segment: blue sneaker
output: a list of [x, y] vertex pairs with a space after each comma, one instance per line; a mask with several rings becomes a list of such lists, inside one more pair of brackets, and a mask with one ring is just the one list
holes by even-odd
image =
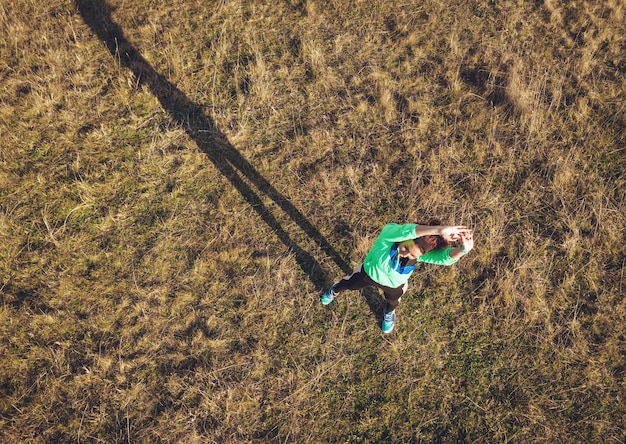
[[338, 294], [333, 291], [336, 285], [337, 284], [333, 285], [328, 289], [324, 292], [321, 298], [321, 301], [323, 305], [327, 305], [331, 303]]
[[384, 316], [381, 327], [384, 334], [389, 333], [393, 330], [395, 322], [395, 309], [394, 311], [388, 312], [384, 312]]

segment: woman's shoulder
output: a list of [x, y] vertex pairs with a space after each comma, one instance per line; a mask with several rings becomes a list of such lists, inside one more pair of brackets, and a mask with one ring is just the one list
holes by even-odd
[[391, 237], [396, 238], [400, 237], [403, 240], [415, 237], [415, 230], [416, 224], [407, 224], [387, 223], [381, 231], [381, 237]]

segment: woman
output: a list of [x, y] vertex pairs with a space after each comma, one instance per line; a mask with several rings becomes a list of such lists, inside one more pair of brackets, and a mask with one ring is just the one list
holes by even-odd
[[[351, 275], [345, 277], [331, 286], [321, 297], [321, 302], [327, 306], [340, 293], [346, 290], [359, 290], [371, 286], [379, 288], [383, 291], [386, 303], [382, 325], [383, 334], [393, 331], [395, 320], [395, 310], [408, 286], [408, 279], [419, 262], [448, 266], [455, 263], [473, 248], [473, 232], [465, 226], [443, 226], [439, 220], [433, 220], [429, 225], [388, 223], [383, 229], [363, 262]], [[458, 246], [450, 246], [453, 241]]]

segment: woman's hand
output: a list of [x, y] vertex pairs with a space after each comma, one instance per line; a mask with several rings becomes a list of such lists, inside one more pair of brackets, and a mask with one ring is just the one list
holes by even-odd
[[460, 241], [462, 240], [462, 233], [467, 233], [467, 232], [471, 233], [471, 230], [464, 226], [440, 226], [440, 236], [449, 242]]
[[460, 251], [464, 254], [468, 253], [473, 247], [474, 245], [473, 234], [472, 230], [468, 230], [460, 232], [460, 239], [459, 237], [460, 245]]

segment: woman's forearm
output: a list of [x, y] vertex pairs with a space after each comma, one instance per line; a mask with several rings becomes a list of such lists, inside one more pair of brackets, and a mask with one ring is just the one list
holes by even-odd
[[440, 226], [422, 225], [417, 225], [415, 229], [415, 231], [416, 237], [420, 237], [430, 235], [441, 235], [442, 229], [444, 227]]
[[466, 226], [449, 226], [445, 225], [439, 226], [421, 225], [417, 225], [415, 229], [416, 237], [420, 237], [428, 235], [437, 235], [442, 237], [446, 240], [450, 242], [459, 240], [461, 236], [461, 233], [465, 232], [470, 231]]
[[451, 258], [457, 260], [464, 256], [466, 254], [461, 251], [460, 247], [455, 247], [450, 250], [449, 254]]

